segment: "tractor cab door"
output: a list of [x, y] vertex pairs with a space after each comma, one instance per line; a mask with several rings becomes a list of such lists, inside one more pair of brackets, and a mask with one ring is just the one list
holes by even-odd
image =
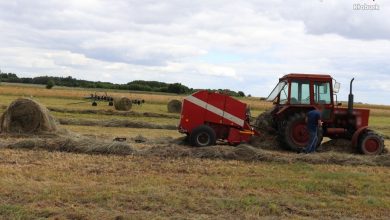
[[306, 80], [294, 80], [292, 81], [291, 82], [290, 101], [290, 105], [310, 105], [311, 100], [310, 93], [310, 81]]
[[324, 109], [322, 115], [322, 120], [325, 121], [330, 121], [333, 117], [333, 110], [334, 106], [332, 98], [333, 98], [331, 88], [330, 82], [328, 81], [314, 81], [313, 86], [313, 98], [314, 103], [313, 104], [317, 106], [319, 105], [323, 105]]

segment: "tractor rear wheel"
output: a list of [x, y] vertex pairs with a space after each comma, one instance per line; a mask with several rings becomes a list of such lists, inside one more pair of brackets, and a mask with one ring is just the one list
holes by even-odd
[[210, 127], [206, 125], [201, 125], [193, 130], [190, 135], [190, 142], [192, 146], [201, 147], [203, 147], [213, 145], [216, 143], [216, 134], [214, 130]]
[[[284, 126], [282, 125], [279, 130], [279, 136], [280, 144], [289, 150], [300, 151], [306, 147], [309, 141], [309, 133], [307, 129], [307, 124], [305, 121], [306, 114], [303, 112], [299, 112], [288, 118]], [[319, 128], [317, 134], [318, 140], [317, 147], [321, 144], [323, 137], [323, 132], [322, 128]]]
[[382, 137], [373, 131], [371, 130], [367, 130], [367, 131], [360, 135], [359, 142], [358, 141], [359, 145], [358, 146], [363, 154], [372, 155], [377, 155], [382, 153], [384, 148], [384, 141]]

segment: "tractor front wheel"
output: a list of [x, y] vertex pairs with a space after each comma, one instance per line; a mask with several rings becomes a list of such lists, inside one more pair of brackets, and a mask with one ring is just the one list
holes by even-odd
[[216, 143], [216, 134], [214, 130], [210, 127], [206, 125], [201, 125], [193, 130], [190, 135], [190, 142], [192, 146], [201, 147], [203, 147], [213, 145]]
[[384, 141], [382, 137], [373, 131], [369, 130], [367, 130], [367, 131], [360, 135], [359, 142], [358, 141], [359, 145], [358, 146], [363, 154], [372, 155], [377, 155], [382, 153], [384, 148]]

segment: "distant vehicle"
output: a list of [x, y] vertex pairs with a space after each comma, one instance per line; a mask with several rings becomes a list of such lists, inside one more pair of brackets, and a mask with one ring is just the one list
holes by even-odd
[[[95, 92], [94, 94], [90, 94], [90, 95], [83, 98], [92, 100], [92, 106], [97, 106], [97, 102], [108, 102], [109, 107], [114, 105], [114, 98], [111, 96], [107, 95], [107, 93], [106, 91], [103, 95], [99, 95], [99, 94]], [[131, 99], [132, 104], [140, 105], [145, 103], [145, 100], [141, 99]]]
[[91, 99], [92, 101], [92, 106], [97, 106], [97, 102], [100, 101], [104, 102], [108, 102], [109, 107], [110, 106], [114, 106], [113, 105], [114, 98], [112, 96], [108, 96], [106, 91], [104, 94], [105, 95], [100, 95], [95, 92], [94, 94], [90, 94], [90, 96], [86, 96], [85, 98], [87, 99]]

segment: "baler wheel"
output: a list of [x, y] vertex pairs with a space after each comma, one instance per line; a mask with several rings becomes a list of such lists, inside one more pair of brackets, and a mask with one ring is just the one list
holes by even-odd
[[363, 154], [370, 155], [378, 155], [382, 153], [384, 149], [384, 139], [378, 134], [371, 130], [367, 130], [367, 131], [360, 135], [359, 142], [358, 141], [359, 145], [358, 146]]
[[200, 147], [211, 146], [209, 145], [214, 145], [216, 141], [216, 134], [214, 130], [210, 127], [206, 125], [202, 125], [194, 129], [190, 135], [190, 142], [192, 146]]
[[[309, 134], [307, 130], [307, 125], [305, 121], [306, 113], [302, 112], [299, 112], [288, 118], [285, 125], [280, 127], [279, 134], [279, 138], [280, 144], [289, 150], [295, 151], [299, 151], [306, 147], [309, 140]], [[321, 144], [323, 137], [323, 131], [321, 127], [318, 131], [318, 137], [317, 148]]]

